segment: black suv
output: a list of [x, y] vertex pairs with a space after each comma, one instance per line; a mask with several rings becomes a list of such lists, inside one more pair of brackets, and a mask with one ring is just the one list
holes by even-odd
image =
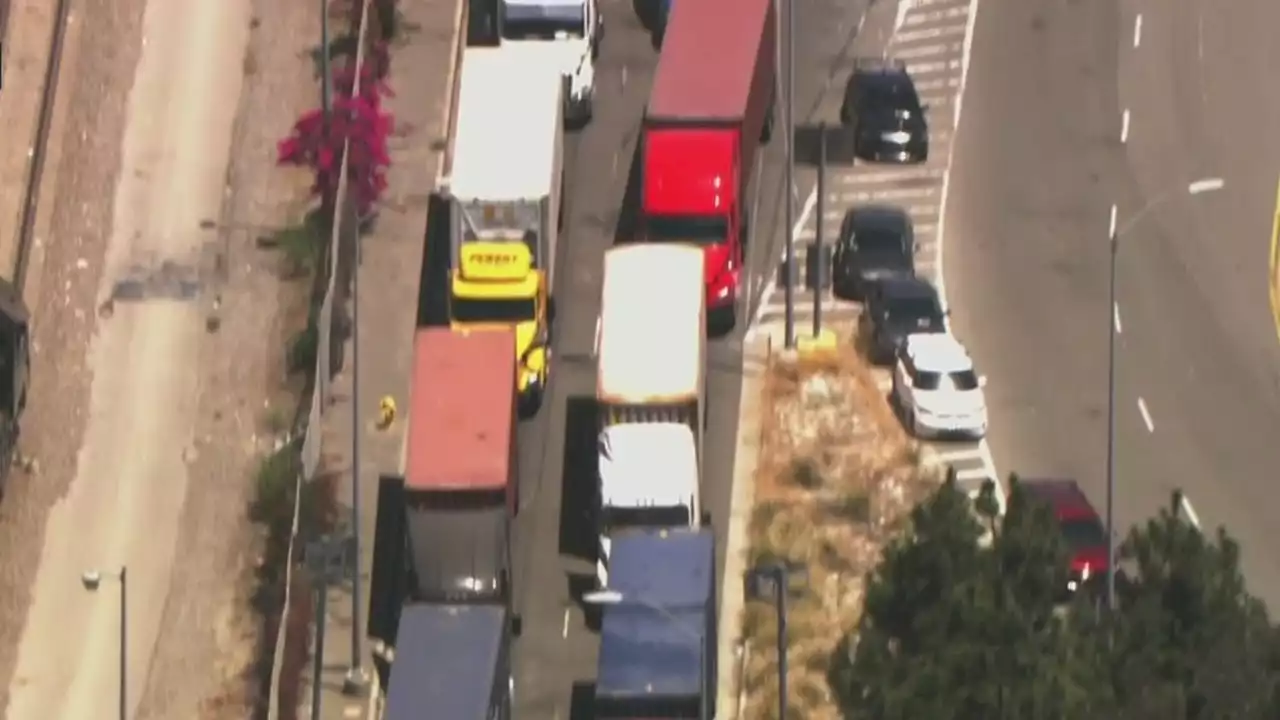
[[904, 61], [893, 59], [861, 58], [855, 60], [855, 69], [847, 84], [841, 109], [840, 122], [852, 133], [855, 157], [871, 161], [907, 163], [927, 161], [928, 156], [928, 126], [924, 114], [926, 107], [921, 104], [915, 85]]
[[856, 300], [863, 298], [867, 285], [884, 277], [914, 275], [914, 258], [916, 246], [912, 221], [906, 211], [899, 207], [879, 205], [870, 205], [851, 208], [844, 217], [834, 251], [834, 291], [837, 297]]
[[879, 280], [867, 286], [864, 309], [859, 318], [859, 337], [864, 344], [869, 358], [876, 365], [887, 365], [893, 362], [898, 348], [908, 335], [919, 333], [946, 332], [946, 315], [936, 288], [926, 280], [917, 277], [895, 276]]

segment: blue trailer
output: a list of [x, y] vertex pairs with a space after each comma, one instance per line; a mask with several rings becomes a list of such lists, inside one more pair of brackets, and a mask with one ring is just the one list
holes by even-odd
[[513, 688], [510, 654], [510, 619], [504, 606], [489, 604], [408, 604], [402, 607], [382, 720], [508, 720], [511, 716]]
[[618, 535], [612, 546], [609, 590], [617, 601], [603, 608], [595, 698], [595, 718], [714, 718], [716, 682], [716, 630], [715, 539], [711, 529], [668, 528]]

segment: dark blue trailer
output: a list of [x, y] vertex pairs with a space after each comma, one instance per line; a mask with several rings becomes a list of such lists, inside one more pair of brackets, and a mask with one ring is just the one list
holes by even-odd
[[614, 538], [611, 555], [609, 590], [616, 594], [617, 602], [603, 607], [595, 700], [595, 718], [714, 718], [716, 683], [716, 627], [715, 542], [712, 530], [673, 528], [630, 533]]
[[510, 617], [501, 605], [464, 604], [413, 604], [402, 607], [382, 720], [510, 720], [513, 686], [510, 664]]

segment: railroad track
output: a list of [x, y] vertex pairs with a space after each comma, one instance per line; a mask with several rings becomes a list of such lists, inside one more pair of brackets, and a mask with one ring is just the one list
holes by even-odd
[[[55, 11], [50, 40], [50, 50], [47, 60], [37, 123], [31, 145], [31, 157], [23, 193], [19, 225], [13, 282], [20, 294], [24, 287], [34, 232], [40, 189], [44, 171], [46, 152], [56, 99], [59, 73], [67, 31], [70, 0], [55, 0]], [[10, 6], [11, 0], [0, 0], [0, 38], [7, 38]]]

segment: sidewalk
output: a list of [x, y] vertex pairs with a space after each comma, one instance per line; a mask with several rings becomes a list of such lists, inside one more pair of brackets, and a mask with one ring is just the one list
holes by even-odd
[[[365, 633], [379, 473], [401, 473], [404, 421], [400, 417], [387, 432], [374, 428], [382, 396], [392, 396], [400, 408], [407, 408], [413, 332], [429, 195], [433, 191], [446, 143], [458, 30], [464, 8], [460, 0], [399, 0], [401, 34], [392, 44], [389, 84], [395, 95], [384, 102], [395, 121], [395, 132], [390, 144], [389, 186], [374, 230], [363, 238], [363, 258], [359, 273], [360, 333], [360, 497], [362, 600], [365, 609], [353, 613], [350, 585], [331, 588], [324, 628], [321, 717], [327, 720], [380, 717], [379, 690], [367, 640], [363, 664], [371, 681], [369, 696], [359, 698], [343, 695], [343, 681], [351, 662], [352, 619], [363, 637]], [[352, 372], [352, 348], [349, 340], [344, 348], [342, 371], [333, 383], [334, 402], [324, 409], [322, 472], [338, 475], [338, 500], [345, 516], [351, 516]], [[310, 718], [310, 660], [302, 683], [299, 717]]]

